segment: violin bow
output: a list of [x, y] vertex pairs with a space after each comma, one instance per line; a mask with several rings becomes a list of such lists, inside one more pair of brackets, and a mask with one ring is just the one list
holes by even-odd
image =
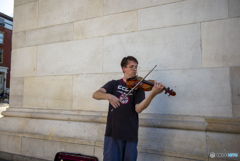
[[128, 95], [125, 95], [123, 99], [119, 100], [121, 101], [125, 99], [138, 85], [152, 72], [157, 66], [156, 64], [155, 67], [143, 78], [126, 94]]

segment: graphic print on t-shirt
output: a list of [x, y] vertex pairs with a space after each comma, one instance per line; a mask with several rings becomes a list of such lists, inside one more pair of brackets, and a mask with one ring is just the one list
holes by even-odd
[[123, 97], [124, 98], [126, 94], [124, 93], [122, 93], [119, 98], [119, 101], [120, 99], [122, 104], [127, 104], [129, 101], [129, 97], [127, 96], [123, 101]]

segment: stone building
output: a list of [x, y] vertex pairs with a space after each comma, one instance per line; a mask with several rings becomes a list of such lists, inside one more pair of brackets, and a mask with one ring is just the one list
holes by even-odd
[[120, 61], [124, 56], [133, 55], [138, 59], [140, 68], [139, 75], [143, 76], [156, 65], [159, 66], [146, 78], [157, 80], [172, 88], [178, 94], [173, 98], [163, 94], [157, 96], [146, 110], [139, 115], [140, 121], [138, 151], [138, 161], [160, 161], [167, 160], [172, 161], [195, 160], [239, 160], [239, 157], [211, 158], [210, 153], [221, 154], [234, 153], [240, 155], [240, 57], [240, 0], [234, 0], [80, 0], [15, 0], [13, 30], [13, 42], [10, 102], [10, 107], [3, 113], [4, 117], [0, 119], [0, 157], [7, 159], [20, 158], [26, 159], [28, 157], [53, 160], [55, 154], [60, 151], [73, 152], [96, 156], [102, 161], [104, 131], [108, 106], [108, 101], [97, 101], [92, 98], [92, 93], [98, 89], [109, 80], [118, 79], [123, 76], [120, 66]]

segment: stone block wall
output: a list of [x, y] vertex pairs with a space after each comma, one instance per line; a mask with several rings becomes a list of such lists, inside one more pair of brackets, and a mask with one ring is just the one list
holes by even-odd
[[[146, 110], [140, 116], [138, 155], [138, 161], [151, 160], [216, 160], [209, 157], [210, 152], [221, 153], [240, 153], [240, 60], [240, 0], [234, 0], [81, 0], [15, 0], [14, 13], [12, 52], [12, 64], [10, 94], [10, 107], [3, 113], [4, 117], [0, 119], [0, 152], [10, 153], [30, 157], [52, 160], [57, 151], [65, 151], [81, 153], [96, 156], [102, 161], [103, 141], [108, 105], [108, 101], [97, 101], [92, 98], [92, 94], [109, 80], [118, 79], [123, 76], [120, 66], [121, 59], [125, 56], [131, 55], [137, 57], [140, 68], [138, 75], [143, 76], [156, 65], [159, 66], [147, 77], [161, 82], [175, 90], [177, 94], [174, 98], [163, 94], [157, 96]], [[225, 158], [223, 159], [239, 160], [239, 158]]]

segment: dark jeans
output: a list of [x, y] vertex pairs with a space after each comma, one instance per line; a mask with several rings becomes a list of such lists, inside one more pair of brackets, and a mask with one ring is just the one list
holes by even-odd
[[112, 138], [113, 137], [106, 137], [105, 135], [104, 144], [104, 150], [103, 154], [104, 156], [103, 161], [136, 161], [137, 159], [137, 142], [133, 142], [117, 140]]

